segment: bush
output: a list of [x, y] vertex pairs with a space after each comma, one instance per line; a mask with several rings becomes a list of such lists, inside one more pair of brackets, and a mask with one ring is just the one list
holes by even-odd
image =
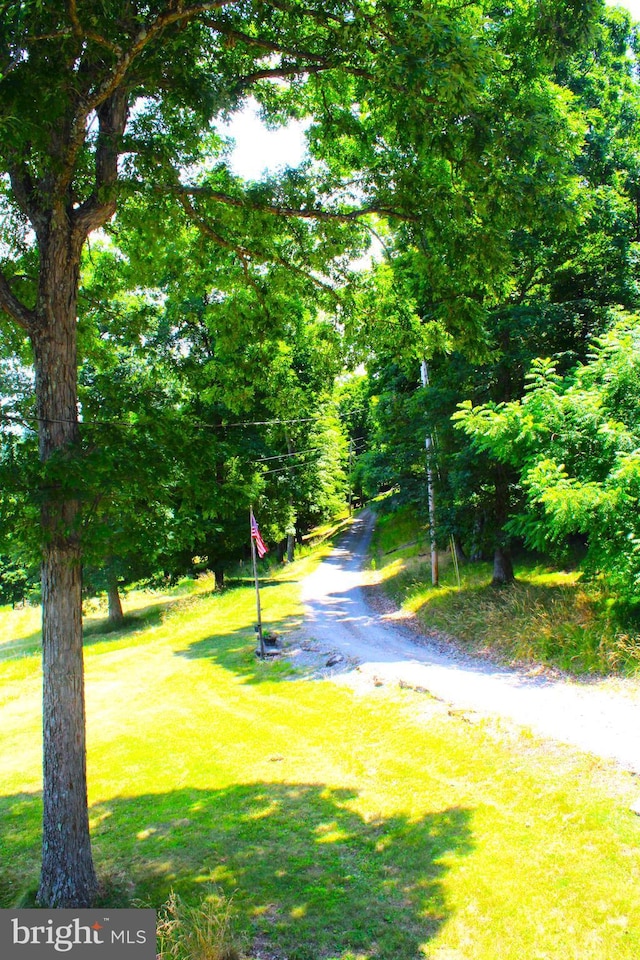
[[638, 501], [640, 497], [640, 317], [626, 316], [615, 323], [607, 334], [594, 341], [590, 360], [562, 379], [554, 362], [546, 358], [535, 361], [528, 379], [527, 395], [521, 400], [504, 404], [490, 404], [474, 407], [467, 401], [454, 417], [479, 449], [489, 451], [494, 457], [517, 468], [526, 502], [525, 512], [510, 519], [509, 529], [524, 538], [528, 547], [549, 552], [576, 534], [586, 538], [587, 551], [583, 569], [590, 576], [597, 577], [629, 607], [640, 602], [640, 531], [638, 527]]

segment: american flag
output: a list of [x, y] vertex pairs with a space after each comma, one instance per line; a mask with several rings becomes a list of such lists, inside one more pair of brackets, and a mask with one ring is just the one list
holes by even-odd
[[269, 551], [262, 538], [256, 521], [252, 511], [251, 510], [250, 518], [251, 536], [255, 542], [257, 552], [259, 557], [262, 558]]

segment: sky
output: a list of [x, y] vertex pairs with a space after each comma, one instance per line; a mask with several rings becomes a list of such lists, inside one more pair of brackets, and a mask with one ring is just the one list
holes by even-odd
[[264, 171], [274, 172], [279, 168], [296, 166], [303, 160], [306, 150], [304, 135], [304, 124], [299, 121], [292, 121], [284, 128], [269, 130], [261, 123], [257, 114], [256, 103], [251, 100], [242, 112], [236, 114], [231, 122], [223, 130], [225, 136], [231, 136], [235, 141], [235, 148], [232, 154], [232, 167], [235, 173], [246, 179], [258, 179]]
[[[247, 107], [235, 116], [232, 122], [223, 129], [224, 135], [233, 137], [235, 145], [232, 155], [232, 167], [235, 173], [246, 179], [259, 179], [264, 172], [273, 173], [284, 167], [296, 167], [305, 156], [304, 124], [297, 121], [291, 122], [287, 127], [276, 130], [267, 130], [257, 116], [255, 101], [250, 101]], [[640, 21], [640, 0], [616, 0], [609, 5], [626, 7], [635, 19]]]
[[610, 5], [622, 6], [628, 9], [632, 14], [635, 19], [640, 21], [640, 0], [617, 0], [617, 2]]

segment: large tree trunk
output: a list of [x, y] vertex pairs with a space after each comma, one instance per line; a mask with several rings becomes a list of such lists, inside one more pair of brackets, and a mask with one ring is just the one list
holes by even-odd
[[453, 536], [453, 546], [458, 564], [466, 564], [468, 559], [465, 553], [460, 537], [457, 534]]
[[509, 541], [504, 529], [509, 515], [510, 505], [510, 491], [509, 478], [506, 468], [500, 466], [496, 468], [495, 483], [495, 521], [497, 542], [494, 551], [494, 561], [492, 586], [502, 586], [512, 583], [515, 579]]
[[113, 625], [118, 625], [122, 623], [124, 619], [122, 604], [118, 586], [118, 581], [116, 573], [111, 563], [107, 563], [106, 569], [108, 608], [108, 622]]
[[64, 223], [57, 229], [51, 224], [46, 245], [41, 245], [41, 283], [32, 340], [35, 360], [37, 409], [39, 421], [40, 459], [50, 470], [42, 492], [43, 696], [43, 858], [38, 903], [58, 907], [88, 907], [96, 893], [97, 885], [90, 845], [87, 796], [81, 577], [80, 509], [76, 490], [63, 487], [71, 472], [55, 464], [73, 457], [78, 439], [76, 349], [76, 314], [80, 245], [73, 242], [70, 228]]
[[503, 586], [514, 582], [515, 578], [511, 554], [510, 550], [506, 547], [499, 546], [495, 548], [494, 555], [492, 586]]
[[287, 563], [293, 563], [295, 556], [295, 531], [287, 533]]

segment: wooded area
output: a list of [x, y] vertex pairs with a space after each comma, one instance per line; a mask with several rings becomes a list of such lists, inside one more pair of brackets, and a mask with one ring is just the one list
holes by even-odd
[[[82, 648], [82, 595], [108, 591], [111, 617], [121, 617], [118, 588], [135, 582], [166, 580], [209, 567], [222, 587], [226, 567], [246, 555], [248, 504], [254, 503], [263, 535], [280, 559], [292, 558], [295, 539], [346, 505], [393, 489], [428, 521], [427, 470], [435, 475], [436, 535], [442, 549], [452, 541], [461, 557], [494, 556], [494, 582], [509, 583], [513, 544], [582, 561], [586, 574], [604, 579], [631, 618], [640, 603], [639, 396], [640, 109], [637, 34], [628, 14], [592, 0], [515, 0], [513, 4], [404, 1], [307, 3], [286, 0], [80, 4], [27, 2], [0, 4], [0, 139], [2, 215], [0, 258], [0, 603], [41, 595], [43, 611], [45, 809], [40, 903], [58, 906], [89, 904], [96, 890], [87, 816]], [[233, 174], [219, 124], [251, 97], [274, 126], [306, 119], [309, 157], [300, 167], [250, 183]], [[365, 269], [352, 265], [371, 248], [375, 254]]]

